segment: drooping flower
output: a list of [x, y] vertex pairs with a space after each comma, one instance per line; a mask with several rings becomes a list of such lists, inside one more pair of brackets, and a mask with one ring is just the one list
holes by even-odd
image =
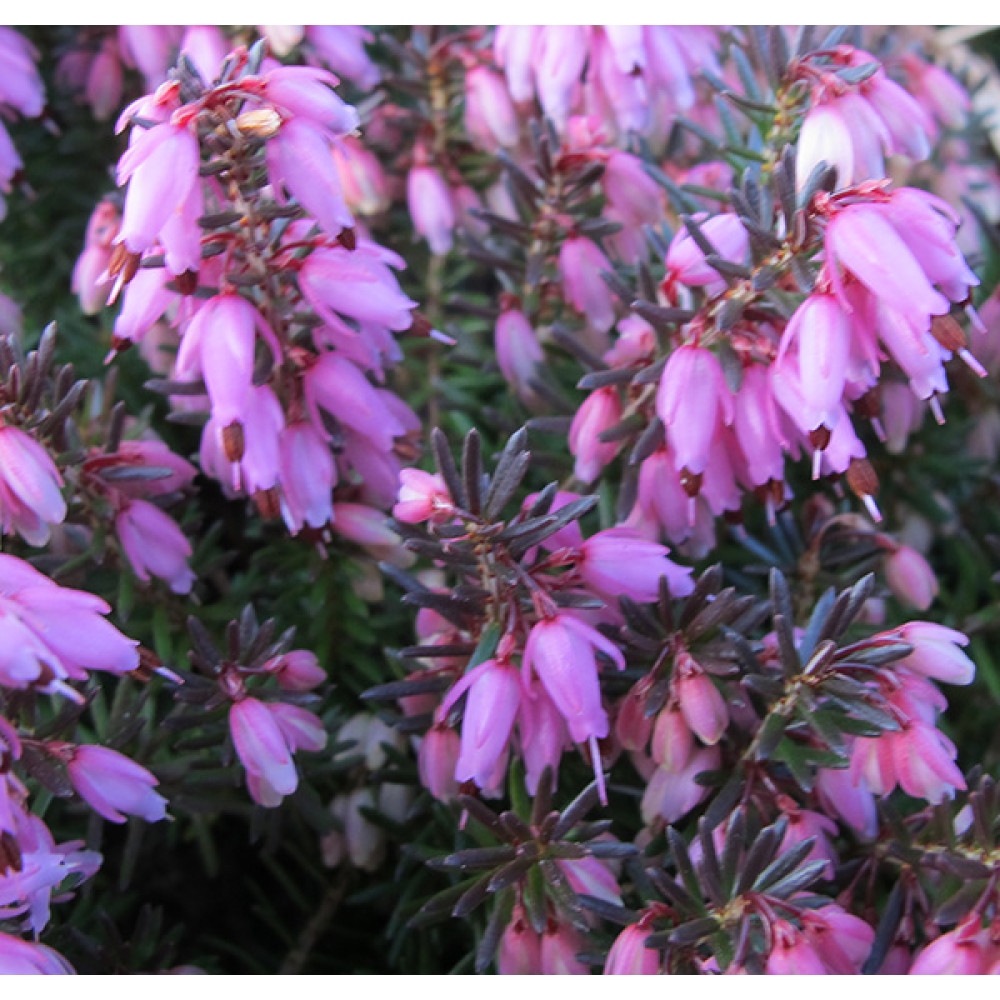
[[167, 801], [153, 790], [158, 781], [147, 769], [114, 750], [102, 746], [81, 745], [72, 749], [67, 762], [67, 771], [75, 789], [88, 804], [106, 819], [116, 823], [126, 822], [126, 814], [140, 816], [148, 822], [154, 822], [165, 818]]

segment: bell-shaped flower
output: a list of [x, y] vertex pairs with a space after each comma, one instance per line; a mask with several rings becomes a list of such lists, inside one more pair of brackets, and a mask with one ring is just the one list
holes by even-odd
[[30, 544], [43, 545], [49, 540], [51, 525], [60, 523], [64, 520], [67, 508], [61, 492], [63, 480], [48, 452], [28, 434], [11, 425], [0, 426], [0, 530], [4, 533], [15, 531]]
[[640, 603], [652, 603], [658, 599], [660, 578], [665, 577], [672, 597], [687, 596], [693, 589], [690, 568], [679, 566], [667, 558], [669, 551], [666, 547], [645, 539], [629, 528], [620, 526], [597, 533], [586, 540], [581, 547], [577, 571], [586, 585], [603, 596], [625, 596]]
[[133, 140], [118, 164], [118, 184], [128, 183], [119, 238], [131, 253], [141, 253], [152, 246], [173, 214], [181, 210], [193, 186], [197, 183], [200, 154], [198, 139], [188, 127], [163, 122], [147, 130], [133, 129]]
[[280, 195], [283, 188], [309, 213], [329, 236], [337, 237], [342, 230], [352, 228], [354, 221], [346, 205], [337, 169], [330, 152], [330, 141], [325, 130], [307, 119], [296, 117], [284, 121], [277, 134], [268, 140], [265, 147], [267, 163], [273, 186]]
[[9, 976], [48, 975], [74, 975], [75, 971], [66, 959], [57, 952], [45, 945], [28, 941], [0, 931], [0, 975]]
[[593, 482], [598, 476], [602, 468], [612, 460], [617, 452], [618, 446], [616, 442], [605, 442], [600, 440], [600, 434], [614, 426], [621, 420], [622, 407], [618, 391], [613, 387], [605, 387], [593, 391], [580, 406], [571, 423], [568, 440], [570, 453], [575, 457], [574, 474], [576, 478], [585, 483]]
[[733, 417], [732, 395], [718, 358], [708, 349], [692, 344], [686, 344], [671, 353], [663, 372], [656, 396], [656, 412], [665, 427], [667, 440], [673, 450], [676, 468], [697, 476], [704, 472], [722, 423], [731, 425]]
[[230, 706], [229, 723], [236, 752], [247, 773], [248, 787], [254, 800], [262, 805], [270, 807], [278, 805], [283, 797], [294, 792], [299, 783], [288, 742], [275, 716], [266, 704], [253, 697], [245, 697]]
[[407, 179], [407, 201], [414, 229], [427, 240], [433, 254], [440, 256], [446, 254], [451, 249], [456, 221], [454, 206], [448, 185], [438, 170], [428, 165], [416, 165], [410, 169]]
[[196, 578], [188, 563], [192, 553], [191, 544], [173, 519], [158, 507], [144, 500], [135, 499], [124, 502], [115, 518], [115, 529], [124, 552], [136, 576], [147, 583], [151, 575], [167, 581], [172, 591], [179, 594], [189, 593]]
[[559, 254], [559, 269], [562, 279], [563, 294], [571, 306], [586, 318], [592, 328], [606, 334], [614, 324], [615, 316], [614, 298], [609, 287], [602, 277], [602, 272], [612, 273], [613, 268], [596, 243], [584, 237], [574, 236], [564, 241]]
[[304, 527], [321, 529], [333, 518], [332, 492], [337, 480], [336, 464], [329, 447], [311, 423], [303, 420], [285, 426], [279, 437], [281, 504], [282, 514], [290, 532], [295, 535]]
[[114, 823], [124, 823], [128, 814], [139, 816], [149, 822], [155, 822], [165, 817], [167, 801], [153, 789], [159, 783], [152, 773], [127, 757], [106, 747], [81, 744], [73, 749], [66, 766], [69, 778], [78, 794], [100, 815]]

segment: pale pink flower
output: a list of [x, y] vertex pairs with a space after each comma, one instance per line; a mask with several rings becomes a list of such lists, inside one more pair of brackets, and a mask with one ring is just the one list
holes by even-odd
[[584, 941], [576, 930], [568, 923], [556, 920], [550, 920], [541, 936], [540, 949], [540, 974], [545, 975], [589, 975], [589, 967], [577, 959], [577, 954], [584, 950]]
[[116, 823], [126, 822], [126, 814], [140, 816], [148, 822], [154, 822], [165, 818], [167, 801], [153, 790], [158, 781], [147, 769], [110, 748], [100, 746], [82, 745], [74, 748], [67, 763], [67, 772], [76, 791], [93, 809], [106, 819]]
[[657, 975], [660, 970], [660, 954], [657, 949], [645, 947], [650, 931], [640, 923], [630, 925], [624, 928], [612, 944], [605, 962], [604, 975]]
[[427, 241], [433, 254], [440, 256], [445, 254], [451, 249], [453, 240], [452, 234], [456, 224], [456, 220], [449, 188], [439, 171], [428, 165], [418, 165], [411, 168], [407, 180], [407, 200], [414, 227]]
[[511, 918], [500, 939], [497, 961], [499, 975], [541, 975], [541, 944], [539, 935], [535, 932], [521, 904], [515, 904]]
[[618, 446], [616, 442], [601, 442], [599, 435], [617, 424], [622, 417], [622, 406], [618, 392], [613, 386], [595, 390], [582, 403], [571, 423], [568, 442], [571, 454], [575, 457], [574, 476], [584, 483], [594, 482], [602, 468], [612, 460], [617, 452]]
[[468, 135], [477, 146], [490, 152], [496, 152], [498, 148], [515, 146], [518, 140], [518, 122], [511, 98], [501, 76], [493, 69], [484, 65], [473, 66], [466, 74], [465, 85], [465, 125]]
[[909, 970], [909, 975], [980, 975], [985, 973], [984, 962], [989, 944], [989, 933], [981, 928], [981, 916], [975, 911], [953, 930], [935, 939], [918, 954]]
[[658, 817], [669, 824], [676, 822], [698, 805], [709, 794], [709, 788], [696, 782], [697, 776], [703, 772], [716, 770], [720, 766], [721, 756], [717, 745], [695, 749], [682, 769], [676, 771], [657, 766], [648, 782], [642, 799], [641, 810], [643, 822], [650, 826]]
[[915, 621], [904, 624], [898, 631], [899, 638], [914, 647], [914, 651], [899, 663], [914, 673], [948, 683], [964, 685], [971, 683], [975, 675], [975, 665], [960, 648], [969, 645], [968, 637], [960, 632], [932, 622]]
[[118, 164], [118, 184], [128, 183], [119, 238], [131, 253], [141, 253], [153, 244], [173, 214], [182, 208], [192, 188], [198, 181], [200, 154], [197, 137], [186, 127], [163, 122], [147, 130], [133, 127], [132, 142]]
[[[725, 280], [706, 261], [705, 255], [695, 242], [686, 228], [681, 228], [673, 238], [666, 256], [667, 278], [692, 287], [706, 286], [707, 295], [714, 296], [725, 289]], [[722, 258], [737, 263], [745, 263], [749, 250], [749, 236], [736, 214], [726, 213], [708, 218], [700, 214], [694, 217], [702, 233]]]
[[252, 796], [259, 804], [270, 807], [278, 805], [283, 797], [294, 792], [299, 783], [288, 742], [276, 717], [270, 710], [270, 706], [252, 697], [245, 697], [232, 705], [229, 712], [229, 724], [236, 752], [247, 773], [248, 787]]
[[452, 729], [442, 724], [434, 724], [421, 740], [418, 752], [418, 769], [421, 783], [438, 801], [447, 801], [456, 797], [458, 793], [458, 784], [455, 778], [456, 767], [461, 750], [459, 735]]
[[902, 602], [923, 612], [930, 607], [939, 590], [937, 578], [925, 557], [909, 546], [899, 545], [887, 555], [884, 566], [887, 584], [894, 595]]
[[38, 943], [26, 941], [0, 931], [0, 975], [11, 976], [42, 975], [74, 975], [75, 971], [66, 959], [57, 952], [47, 946]]
[[30, 544], [43, 545], [49, 540], [51, 525], [62, 523], [67, 509], [61, 490], [64, 481], [47, 451], [30, 436], [13, 425], [0, 426], [0, 529], [4, 533], [15, 531]]
[[519, 309], [510, 308], [501, 312], [495, 327], [495, 346], [497, 361], [506, 381], [522, 399], [529, 400], [535, 395], [530, 383], [544, 359], [544, 353], [535, 333], [524, 313]]
[[314, 653], [306, 650], [293, 650], [268, 660], [263, 666], [263, 670], [273, 674], [281, 687], [285, 690], [298, 692], [311, 690], [326, 680], [326, 672], [320, 665]]
[[596, 243], [584, 237], [577, 236], [566, 239], [559, 252], [559, 268], [565, 298], [574, 309], [585, 317], [592, 328], [606, 334], [614, 324], [615, 316], [614, 298], [610, 289], [602, 277], [602, 272], [613, 273], [612, 266]]
[[148, 582], [151, 574], [168, 582], [172, 591], [179, 594], [189, 593], [196, 578], [188, 563], [192, 553], [191, 544], [172, 518], [155, 505], [144, 500], [134, 499], [125, 502], [115, 516], [115, 529], [124, 552], [136, 576], [143, 582]]
[[620, 526], [597, 533], [586, 540], [581, 547], [577, 571], [585, 583], [603, 596], [625, 596], [640, 603], [652, 603], [658, 599], [660, 578], [666, 578], [670, 595], [683, 598], [693, 590], [690, 568], [679, 566], [667, 558], [669, 551], [666, 547], [645, 539], [629, 528]]

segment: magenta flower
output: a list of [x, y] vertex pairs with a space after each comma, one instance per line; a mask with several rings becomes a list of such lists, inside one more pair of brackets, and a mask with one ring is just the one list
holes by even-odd
[[938, 937], [923, 949], [916, 957], [909, 971], [909, 975], [980, 975], [985, 973], [986, 955], [992, 950], [989, 933], [981, 928], [981, 918], [978, 912], [974, 912], [953, 930]]
[[113, 750], [102, 746], [82, 745], [74, 748], [67, 762], [67, 771], [77, 793], [96, 811], [105, 818], [116, 823], [125, 823], [126, 814], [140, 816], [148, 822], [154, 822], [165, 818], [167, 801], [152, 789], [159, 782], [147, 769]]
[[521, 682], [516, 668], [507, 661], [490, 659], [485, 661], [466, 673], [450, 691], [442, 703], [439, 712], [443, 717], [464, 693], [468, 692], [462, 723], [460, 752], [456, 764], [454, 777], [457, 782], [473, 781], [481, 789], [490, 788], [494, 783], [492, 779], [498, 763], [506, 750], [522, 698]]

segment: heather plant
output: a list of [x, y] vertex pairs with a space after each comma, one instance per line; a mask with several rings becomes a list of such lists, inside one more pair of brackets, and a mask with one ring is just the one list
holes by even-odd
[[1000, 177], [990, 119], [995, 70], [951, 33], [922, 28], [590, 26], [130, 26], [0, 30], [0, 536], [0, 973], [67, 973], [988, 974], [999, 969], [996, 602]]

